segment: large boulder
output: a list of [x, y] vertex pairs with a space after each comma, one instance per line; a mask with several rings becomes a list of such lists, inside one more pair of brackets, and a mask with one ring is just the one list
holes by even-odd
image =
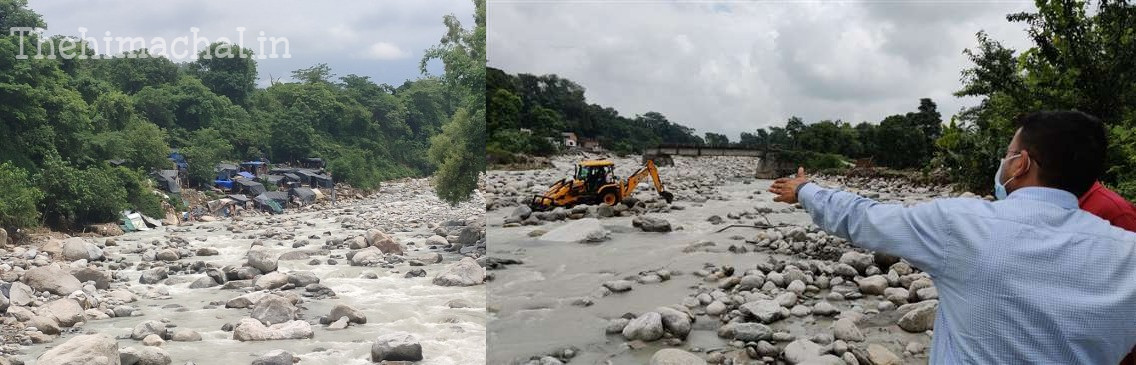
[[883, 295], [886, 288], [888, 288], [888, 282], [885, 276], [879, 275], [874, 275], [859, 280], [858, 285], [860, 290], [863, 294], [878, 295]]
[[297, 309], [289, 300], [277, 295], [268, 295], [256, 303], [251, 312], [251, 316], [266, 325], [270, 325], [288, 322], [296, 319], [297, 313]]
[[639, 228], [643, 231], [648, 232], [668, 232], [672, 231], [671, 224], [665, 220], [660, 218], [645, 216], [638, 216], [632, 219], [632, 225]]
[[384, 254], [378, 247], [367, 247], [354, 253], [350, 258], [350, 262], [352, 266], [372, 266], [385, 263]]
[[365, 237], [366, 241], [369, 245], [377, 248], [382, 252], [388, 254], [396, 254], [400, 255], [405, 254], [405, 248], [392, 237], [376, 229], [371, 229], [366, 232]]
[[259, 357], [252, 362], [252, 365], [292, 365], [295, 359], [293, 354], [287, 351], [277, 349], [279, 350], [273, 350]]
[[771, 328], [763, 324], [757, 323], [748, 322], [744, 323], [737, 323], [733, 325], [733, 339], [746, 342], [753, 342], [771, 339], [774, 332]]
[[149, 285], [156, 284], [168, 278], [168, 269], [165, 267], [159, 267], [151, 269], [142, 272], [139, 279], [139, 283]]
[[396, 332], [380, 336], [373, 342], [371, 350], [371, 362], [394, 361], [419, 361], [423, 360], [422, 348], [417, 338], [409, 333], [403, 332]]
[[40, 313], [45, 316], [56, 319], [60, 326], [65, 327], [71, 327], [80, 322], [85, 321], [84, 310], [80, 304], [75, 299], [64, 298], [45, 303], [40, 309]]
[[278, 266], [277, 258], [273, 257], [270, 253], [263, 249], [256, 249], [248, 252], [247, 257], [247, 261], [248, 265], [258, 270], [262, 273], [267, 273], [275, 271]]
[[52, 348], [36, 359], [38, 364], [97, 365], [121, 365], [118, 344], [114, 337], [106, 334], [78, 335], [67, 341]]
[[170, 355], [162, 348], [154, 346], [142, 346], [140, 347], [126, 347], [120, 351], [121, 365], [168, 365], [172, 363]]
[[[937, 308], [937, 301], [932, 300], [923, 302], [901, 306], [900, 313], [906, 311], [898, 321], [899, 327], [906, 331], [915, 333], [922, 332], [933, 329]], [[909, 310], [905, 307], [914, 306]]]
[[337, 304], [331, 311], [328, 317], [331, 321], [335, 321], [343, 317], [347, 317], [348, 321], [352, 323], [363, 324], [367, 323], [367, 316], [361, 311], [348, 305], [342, 304]]
[[20, 282], [13, 282], [9, 290], [9, 298], [11, 302], [11, 305], [20, 306], [27, 306], [35, 301], [36, 297], [32, 288], [25, 284]]
[[608, 238], [608, 232], [596, 218], [585, 218], [567, 223], [540, 236], [541, 240], [557, 242], [600, 242]]
[[57, 295], [66, 296], [76, 291], [81, 289], [81, 283], [72, 275], [58, 266], [53, 264], [48, 266], [36, 267], [29, 270], [23, 276], [22, 281], [29, 286], [37, 291], [47, 291]]
[[839, 259], [839, 262], [852, 266], [854, 268], [862, 274], [866, 273], [867, 268], [875, 263], [875, 259], [873, 255], [852, 251], [844, 253]]
[[259, 289], [264, 290], [276, 289], [288, 284], [289, 280], [288, 275], [280, 272], [271, 272], [257, 278], [254, 282], [254, 286]]
[[623, 330], [622, 335], [630, 341], [636, 340], [649, 341], [654, 341], [663, 337], [664, 333], [664, 329], [661, 314], [654, 312], [646, 312], [632, 320], [628, 324]]
[[154, 320], [150, 320], [137, 324], [132, 331], [130, 338], [137, 341], [140, 341], [149, 335], [154, 334], [158, 335], [159, 337], [166, 338], [167, 331], [164, 323]]
[[314, 334], [310, 324], [302, 320], [298, 320], [266, 326], [258, 320], [251, 318], [242, 318], [233, 329], [233, 338], [240, 341], [256, 341], [312, 338]]
[[652, 356], [649, 362], [649, 365], [706, 365], [707, 362], [694, 354], [683, 350], [671, 348], [666, 348], [658, 351]]
[[872, 364], [879, 365], [899, 365], [903, 363], [901, 358], [883, 346], [878, 344], [870, 344], [867, 349], [868, 357]]
[[481, 237], [482, 231], [476, 227], [469, 226], [462, 229], [461, 230], [458, 235], [458, 243], [463, 246], [471, 246], [475, 244], [479, 241]]
[[664, 328], [678, 338], [685, 338], [691, 332], [693, 319], [686, 313], [670, 307], [659, 307], [655, 310], [662, 318]]
[[85, 260], [92, 261], [101, 260], [104, 255], [102, 249], [95, 245], [81, 238], [70, 238], [64, 241], [61, 253], [64, 259], [68, 261]]
[[834, 323], [834, 339], [852, 342], [857, 342], [864, 341], [865, 337], [852, 318], [841, 318]]
[[90, 267], [84, 267], [84, 268], [73, 270], [72, 273], [80, 283], [85, 283], [89, 281], [94, 283], [96, 289], [100, 289], [104, 290], [109, 288], [112, 279], [109, 273], [105, 271]]
[[743, 304], [739, 308], [742, 312], [751, 316], [766, 324], [779, 320], [786, 317], [788, 310], [783, 307], [775, 300], [760, 299]]
[[815, 362], [824, 354], [825, 350], [824, 346], [818, 344], [806, 339], [798, 339], [788, 344], [784, 349], [783, 356], [788, 363], [793, 364], [799, 364], [811, 361]]
[[473, 258], [465, 257], [457, 262], [448, 266], [435, 276], [432, 281], [435, 285], [446, 286], [469, 286], [481, 284], [485, 281], [486, 274], [485, 269], [480, 266]]

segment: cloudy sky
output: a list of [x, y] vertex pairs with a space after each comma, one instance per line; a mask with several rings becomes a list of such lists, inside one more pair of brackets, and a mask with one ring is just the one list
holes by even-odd
[[915, 111], [920, 97], [930, 97], [937, 103], [945, 119], [977, 100], [955, 98], [951, 94], [960, 88], [960, 71], [970, 64], [961, 51], [976, 45], [975, 34], [982, 29], [1011, 48], [1024, 49], [1029, 43], [1021, 24], [1006, 22], [1005, 14], [1033, 9], [1032, 1], [994, 2], [964, 0], [942, 1], [732, 1], [566, 1], [490, 1], [488, 8], [488, 64], [511, 73], [558, 74], [585, 86], [589, 102], [613, 107], [628, 117], [654, 110], [698, 130], [724, 132], [736, 141], [740, 132], [781, 124], [794, 114], [810, 122], [826, 119], [877, 122], [887, 115]]
[[[473, 25], [471, 0], [371, 1], [353, 0], [329, 2], [284, 0], [210, 1], [165, 0], [161, 1], [129, 0], [30, 0], [29, 7], [42, 15], [48, 25], [47, 33], [78, 36], [80, 27], [88, 28], [87, 37], [96, 37], [100, 43], [108, 30], [112, 37], [145, 37], [149, 45], [151, 38], [160, 37], [171, 43], [175, 37], [188, 37], [192, 43], [191, 26], [200, 29], [198, 36], [212, 41], [224, 36], [236, 42], [239, 35], [237, 28], [244, 27], [245, 47], [259, 52], [258, 35], [263, 31], [266, 37], [284, 37], [289, 41], [291, 59], [282, 58], [258, 60], [259, 85], [266, 86], [270, 78], [288, 80], [292, 71], [326, 62], [337, 76], [352, 74], [370, 76], [375, 82], [399, 85], [405, 80], [421, 77], [418, 66], [424, 50], [437, 43], [444, 33], [443, 15], [456, 14], [467, 28]], [[432, 64], [431, 73], [441, 73], [440, 64]], [[113, 41], [111, 47], [117, 53], [118, 45]], [[267, 52], [271, 44], [266, 42]]]

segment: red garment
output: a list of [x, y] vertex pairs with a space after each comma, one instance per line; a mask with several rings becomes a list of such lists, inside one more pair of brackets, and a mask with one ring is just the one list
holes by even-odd
[[[1103, 219], [1107, 220], [1113, 225], [1129, 231], [1136, 231], [1136, 208], [1117, 194], [1105, 187], [1098, 180], [1079, 200], [1079, 207]], [[1120, 365], [1136, 365], [1136, 348], [1121, 361]]]
[[1117, 194], [1103, 186], [1100, 182], [1096, 182], [1079, 200], [1079, 204], [1080, 208], [1108, 221], [1113, 225], [1124, 229], [1130, 231], [1136, 232], [1136, 209], [1133, 205]]

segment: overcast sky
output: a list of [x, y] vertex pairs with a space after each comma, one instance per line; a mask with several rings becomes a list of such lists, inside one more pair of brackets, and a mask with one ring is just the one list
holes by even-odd
[[[134, 0], [30, 0], [29, 7], [42, 15], [48, 26], [47, 33], [78, 36], [80, 26], [88, 29], [87, 37], [96, 37], [100, 43], [108, 30], [115, 37], [143, 37], [147, 39], [162, 37], [169, 42], [176, 37], [193, 37], [190, 27], [200, 28], [198, 36], [213, 40], [223, 36], [237, 42], [239, 26], [245, 28], [245, 47], [257, 51], [259, 32], [264, 31], [266, 37], [283, 37], [289, 40], [291, 58], [258, 60], [258, 85], [266, 86], [270, 78], [288, 80], [293, 70], [326, 62], [337, 76], [356, 74], [371, 77], [373, 81], [395, 85], [421, 76], [418, 66], [424, 50], [437, 43], [444, 33], [443, 15], [456, 14], [467, 28], [473, 25], [473, 6], [471, 0], [387, 1], [297, 1], [293, 0], [207, 1], [168, 0], [156, 1]], [[441, 73], [440, 63], [431, 66], [431, 73]], [[117, 50], [117, 43], [112, 43], [112, 49]]]
[[946, 121], [962, 107], [977, 104], [975, 99], [958, 99], [950, 95], [960, 88], [960, 71], [970, 64], [961, 51], [976, 46], [975, 34], [982, 29], [1007, 46], [1020, 50], [1030, 45], [1022, 25], [1004, 20], [1007, 13], [1034, 9], [1032, 2], [940, 1], [935, 2], [883, 1], [858, 2], [782, 1], [742, 2], [672, 1], [489, 1], [488, 12], [488, 64], [510, 73], [557, 74], [585, 86], [588, 102], [613, 107], [626, 117], [657, 110], [674, 121], [696, 128], [699, 134], [710, 131], [727, 133], [735, 142], [740, 132], [783, 123], [794, 114], [810, 122], [826, 119], [879, 122], [886, 115], [916, 111], [919, 97], [932, 97]]

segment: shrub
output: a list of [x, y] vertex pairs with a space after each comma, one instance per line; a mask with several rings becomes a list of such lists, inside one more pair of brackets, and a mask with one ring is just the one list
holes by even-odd
[[39, 218], [39, 214], [36, 210], [36, 206], [43, 195], [42, 191], [33, 186], [26, 171], [10, 163], [6, 162], [0, 165], [0, 204], [0, 227], [9, 228], [21, 228], [37, 225]]

